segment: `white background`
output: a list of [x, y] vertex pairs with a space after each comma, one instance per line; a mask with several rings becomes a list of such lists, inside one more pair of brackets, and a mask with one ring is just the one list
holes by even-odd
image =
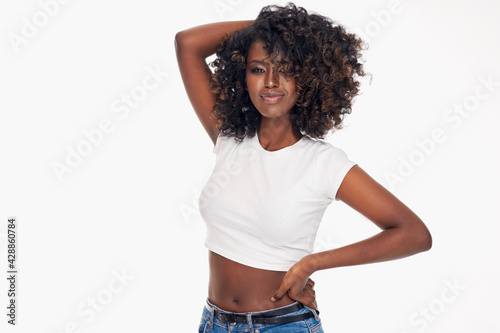
[[[1, 332], [196, 332], [207, 290], [207, 251], [203, 246], [205, 227], [196, 208], [197, 195], [206, 182], [215, 161], [210, 140], [189, 104], [177, 67], [174, 49], [174, 33], [196, 25], [223, 20], [253, 19], [267, 2], [234, 0], [158, 1], [39, 1], [2, 1], [0, 8], [0, 91], [0, 241], [2, 273], [7, 271], [6, 234], [8, 216], [18, 218], [18, 268], [17, 326], [7, 325], [7, 279], [0, 279]], [[326, 138], [396, 195], [426, 222], [434, 238], [432, 250], [403, 260], [317, 272], [313, 276], [325, 332], [365, 332], [388, 333], [438, 332], [443, 333], [499, 332], [499, 268], [499, 152], [500, 52], [500, 4], [496, 1], [452, 1], [408, 0], [322, 1], [296, 1], [304, 8], [330, 17], [366, 37], [370, 47], [365, 53], [365, 68], [374, 78], [365, 81], [344, 129]], [[378, 232], [378, 228], [339, 201], [328, 208], [318, 235], [317, 250], [349, 244]], [[58, 178], [53, 165], [65, 165], [70, 150], [79, 148], [88, 153]], [[106, 118], [111, 129], [90, 145], [83, 132], [95, 131]], [[133, 92], [143, 99], [126, 114], [122, 97]], [[140, 88], [149, 71], [161, 71], [152, 90]], [[440, 142], [429, 143], [436, 132]], [[128, 275], [121, 283], [115, 275]]]

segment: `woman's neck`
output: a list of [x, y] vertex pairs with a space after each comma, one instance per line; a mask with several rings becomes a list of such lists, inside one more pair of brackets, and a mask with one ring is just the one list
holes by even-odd
[[290, 121], [285, 121], [277, 119], [262, 118], [261, 122], [260, 127], [257, 131], [258, 137], [260, 143], [263, 148], [270, 151], [274, 151], [293, 145], [301, 139], [303, 135], [299, 133], [294, 133], [292, 125]]

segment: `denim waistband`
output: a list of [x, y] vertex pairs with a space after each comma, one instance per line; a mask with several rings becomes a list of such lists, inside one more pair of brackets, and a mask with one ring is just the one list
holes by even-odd
[[284, 306], [279, 308], [275, 308], [268, 310], [261, 311], [255, 312], [233, 312], [227, 311], [218, 307], [210, 302], [208, 298], [207, 297], [206, 302], [208, 307], [208, 311], [211, 308], [215, 308], [219, 311], [221, 312], [230, 314], [231, 313], [241, 315], [251, 314], [254, 315], [265, 315], [272, 312], [277, 310], [289, 308], [294, 307], [298, 304], [300, 303], [296, 302], [295, 302], [289, 305]]
[[[247, 312], [232, 312], [224, 310], [211, 303], [207, 297], [199, 327], [199, 332], [211, 332], [214, 330], [217, 332], [260, 332], [260, 330], [266, 330], [277, 325], [291, 325], [298, 329], [314, 329], [314, 332], [324, 332], [321, 330], [316, 330], [322, 326], [319, 317], [319, 311], [305, 306], [298, 301], [286, 306], [263, 311]], [[286, 327], [291, 328], [291, 326]]]
[[[209, 298], [207, 298], [206, 301], [206, 305], [205, 305], [208, 311], [213, 312], [213, 309], [217, 309], [220, 312], [230, 314], [241, 315], [264, 316], [277, 310], [278, 310], [295, 307], [299, 304], [302, 304], [298, 302], [296, 302], [292, 303], [292, 304], [277, 308], [275, 308], [268, 310], [253, 312], [233, 312], [227, 311], [218, 307], [210, 302]], [[306, 308], [313, 313], [315, 318], [318, 319], [319, 311], [304, 305], [305, 309]]]

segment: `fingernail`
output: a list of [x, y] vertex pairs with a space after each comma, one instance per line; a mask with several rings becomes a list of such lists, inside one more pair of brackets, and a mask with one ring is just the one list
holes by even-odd
[[271, 299], [272, 302], [275, 302], [276, 300], [273, 296]]

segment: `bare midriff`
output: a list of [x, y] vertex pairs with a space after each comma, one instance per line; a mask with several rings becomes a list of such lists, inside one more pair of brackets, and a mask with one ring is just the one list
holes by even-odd
[[210, 271], [208, 297], [211, 303], [224, 310], [232, 312], [252, 312], [268, 310], [289, 305], [295, 302], [286, 293], [281, 300], [272, 303], [271, 299], [272, 295], [279, 287], [286, 273], [285, 271], [278, 271], [264, 270], [251, 267], [232, 261], [213, 252], [209, 251], [209, 265]]

